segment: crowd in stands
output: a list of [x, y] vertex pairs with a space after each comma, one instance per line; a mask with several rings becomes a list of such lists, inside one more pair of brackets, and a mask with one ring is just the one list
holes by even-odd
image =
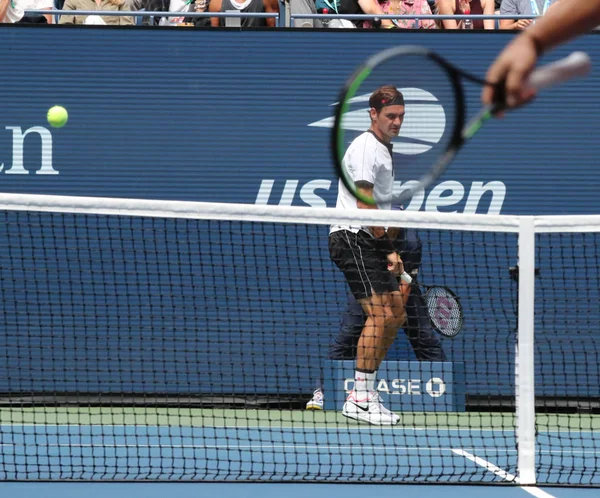
[[[534, 18], [542, 15], [560, 0], [287, 0], [296, 27], [327, 27], [419, 29], [525, 29], [532, 23]], [[0, 21], [6, 23], [110, 24], [115, 25], [149, 24], [205, 27], [212, 26], [270, 27], [277, 25], [275, 18], [230, 17], [226, 18], [208, 17], [186, 17], [187, 12], [234, 12], [247, 13], [258, 12], [279, 13], [279, 0], [0, 0]], [[420, 19], [416, 20], [397, 20], [393, 19], [354, 21], [342, 19], [328, 20], [302, 19], [300, 15], [308, 13], [379, 15], [383, 14], [414, 15], [477, 15], [532, 16], [532, 19], [516, 19], [459, 21], [452, 19], [440, 21]], [[56, 9], [78, 11], [126, 11], [179, 12], [182, 16], [174, 17], [152, 16], [66, 15], [55, 16], [50, 12]], [[48, 15], [24, 15], [29, 10], [48, 10]]]

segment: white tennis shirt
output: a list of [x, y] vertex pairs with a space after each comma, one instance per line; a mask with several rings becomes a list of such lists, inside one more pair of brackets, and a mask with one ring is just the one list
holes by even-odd
[[[394, 172], [392, 154], [392, 146], [384, 143], [372, 131], [367, 131], [359, 136], [350, 144], [343, 158], [343, 167], [354, 182], [363, 181], [368, 182], [374, 186], [373, 193], [379, 209], [391, 209], [391, 202], [394, 179]], [[338, 192], [336, 208], [349, 209], [358, 209], [356, 197], [346, 188], [341, 178], [338, 183]], [[369, 232], [368, 228], [360, 226], [332, 225], [329, 233], [341, 230], [348, 230], [356, 233], [361, 229]]]

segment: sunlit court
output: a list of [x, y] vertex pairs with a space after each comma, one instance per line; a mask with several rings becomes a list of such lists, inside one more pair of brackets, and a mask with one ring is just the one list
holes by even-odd
[[[594, 31], [543, 56], [527, 78], [537, 97], [519, 109], [509, 109], [501, 85], [485, 81], [487, 68], [505, 46], [555, 7], [553, 1], [396, 1], [367, 3], [314, 0], [220, 0], [160, 3], [124, 1], [0, 2], [0, 55], [3, 60], [0, 147], [0, 495], [17, 497], [234, 496], [392, 497], [591, 498], [600, 490], [600, 221], [596, 192], [600, 181], [595, 112], [600, 81], [594, 67], [600, 40]], [[484, 104], [489, 88], [497, 92], [493, 106]]]

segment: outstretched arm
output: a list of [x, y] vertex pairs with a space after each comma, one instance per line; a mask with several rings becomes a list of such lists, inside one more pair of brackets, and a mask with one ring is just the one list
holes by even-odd
[[[494, 83], [505, 81], [505, 87], [507, 102], [510, 107], [515, 107], [523, 104], [533, 97], [534, 92], [525, 85], [527, 78], [534, 68], [539, 57], [542, 53], [581, 34], [588, 32], [600, 24], [600, 0], [563, 0], [550, 10], [532, 26], [515, 38], [504, 50], [489, 69], [486, 77], [489, 82]], [[495, 94], [494, 87], [486, 86], [482, 93], [482, 102], [489, 106], [494, 100]]]

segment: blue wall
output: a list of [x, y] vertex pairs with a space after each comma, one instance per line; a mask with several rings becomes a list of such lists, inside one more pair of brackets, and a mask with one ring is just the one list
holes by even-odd
[[[483, 74], [489, 61], [513, 35], [506, 33], [401, 33], [350, 31], [279, 31], [71, 29], [53, 26], [30, 29], [1, 25], [1, 82], [4, 94], [0, 122], [0, 191], [9, 192], [324, 206], [335, 204], [336, 186], [328, 147], [329, 129], [315, 124], [331, 116], [340, 84], [361, 60], [381, 48], [404, 43], [426, 45], [472, 73]], [[89, 217], [85, 222], [103, 230], [84, 257], [69, 243], [52, 242], [65, 219], [45, 216], [23, 236], [24, 217], [6, 214], [0, 234], [3, 301], [0, 346], [9, 353], [0, 363], [0, 391], [53, 390], [167, 392], [310, 392], [345, 299], [345, 286], [326, 256], [326, 229], [310, 230], [310, 243], [289, 233], [284, 243], [289, 253], [287, 263], [269, 261], [282, 233], [266, 226], [218, 226], [205, 223], [165, 223], [157, 232], [140, 220], [118, 222]], [[541, 96], [537, 103], [485, 128], [423, 199], [416, 200], [408, 209], [515, 214], [585, 214], [598, 212], [598, 143], [599, 73]], [[515, 237], [508, 236], [425, 233], [424, 281], [451, 285], [461, 296], [467, 312], [466, 330], [457, 340], [443, 342], [451, 359], [466, 361], [468, 394], [510, 394], [516, 317], [511, 309], [515, 290], [508, 277], [508, 266], [516, 264]], [[579, 286], [588, 289], [584, 302], [571, 282], [571, 306], [556, 289], [555, 269], [544, 252], [539, 264], [547, 270], [538, 290], [539, 391], [564, 395], [598, 395], [597, 339], [596, 238], [586, 239], [586, 249], [571, 249], [571, 239], [541, 239], [548, 252], [559, 243], [566, 268], [578, 266]], [[48, 107], [64, 104], [71, 116], [64, 129], [49, 129], [44, 117]], [[244, 252], [244, 271], [229, 266], [219, 247], [232, 247], [231, 228]], [[600, 37], [592, 35], [556, 52], [556, 57], [581, 48], [597, 59]], [[77, 223], [59, 234], [74, 242], [88, 237]], [[413, 357], [403, 337], [393, 353], [397, 358]], [[476, 112], [479, 89], [468, 87], [470, 112]], [[130, 270], [139, 276], [133, 289], [123, 279]], [[436, 201], [442, 193], [455, 201], [440, 209]], [[153, 269], [133, 265], [144, 258], [152, 258]], [[117, 249], [107, 237], [130, 241]], [[250, 246], [262, 247], [271, 240], [267, 254]], [[13, 249], [19, 232], [19, 254]]]

